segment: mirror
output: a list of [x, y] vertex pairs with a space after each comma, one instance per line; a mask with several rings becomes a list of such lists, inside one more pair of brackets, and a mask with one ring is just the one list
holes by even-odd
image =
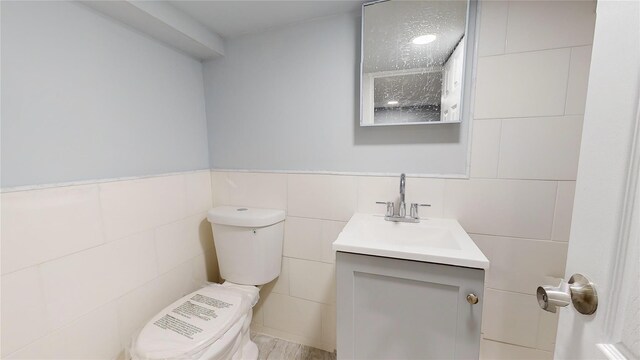
[[475, 25], [475, 0], [423, 1], [409, 1], [389, 0], [364, 4], [362, 11], [361, 92], [361, 126], [460, 123], [468, 112], [463, 101], [468, 94], [470, 73]]

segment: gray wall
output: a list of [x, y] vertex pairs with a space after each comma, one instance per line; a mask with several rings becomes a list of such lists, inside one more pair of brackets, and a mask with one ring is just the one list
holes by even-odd
[[80, 5], [66, 2], [1, 2], [2, 79], [1, 90], [1, 186], [5, 187], [151, 174], [208, 168], [208, 159], [202, 71], [201, 64]]
[[293, 25], [259, 34], [249, 35], [228, 41], [225, 45], [226, 57], [205, 63], [205, 86], [211, 167], [215, 169], [284, 170], [307, 171], [373, 172], [441, 174], [464, 174], [467, 161], [467, 122], [462, 124], [432, 125], [417, 125], [359, 128], [359, 47], [360, 20], [357, 14], [345, 14]]

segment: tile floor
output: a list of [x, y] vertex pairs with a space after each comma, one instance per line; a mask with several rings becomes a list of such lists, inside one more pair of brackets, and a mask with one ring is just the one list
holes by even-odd
[[275, 338], [265, 335], [256, 333], [252, 333], [251, 336], [252, 340], [257, 344], [259, 351], [259, 360], [336, 360], [336, 354], [303, 345], [298, 344]]

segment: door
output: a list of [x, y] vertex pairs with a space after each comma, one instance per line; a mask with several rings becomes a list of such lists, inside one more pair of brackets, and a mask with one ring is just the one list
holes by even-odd
[[598, 297], [598, 307], [594, 315], [581, 315], [571, 305], [561, 310], [555, 352], [555, 359], [640, 359], [640, 279], [638, 270], [640, 261], [638, 229], [640, 218], [638, 207], [639, 148], [638, 119], [640, 71], [640, 2], [599, 0], [597, 6], [597, 14], [575, 198], [565, 278], [580, 272], [594, 283]]
[[385, 360], [390, 359], [477, 359], [479, 355], [483, 292], [484, 270], [422, 262], [348, 253], [338, 251], [336, 260], [337, 296], [337, 359]]

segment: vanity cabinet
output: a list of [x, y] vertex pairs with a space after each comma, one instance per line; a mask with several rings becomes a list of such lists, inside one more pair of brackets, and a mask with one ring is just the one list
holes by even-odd
[[[336, 268], [337, 282], [337, 359], [478, 359], [479, 353], [483, 301], [484, 269], [479, 269], [351, 253], [338, 251]], [[473, 304], [466, 298], [471, 294], [477, 296], [477, 303]]]

